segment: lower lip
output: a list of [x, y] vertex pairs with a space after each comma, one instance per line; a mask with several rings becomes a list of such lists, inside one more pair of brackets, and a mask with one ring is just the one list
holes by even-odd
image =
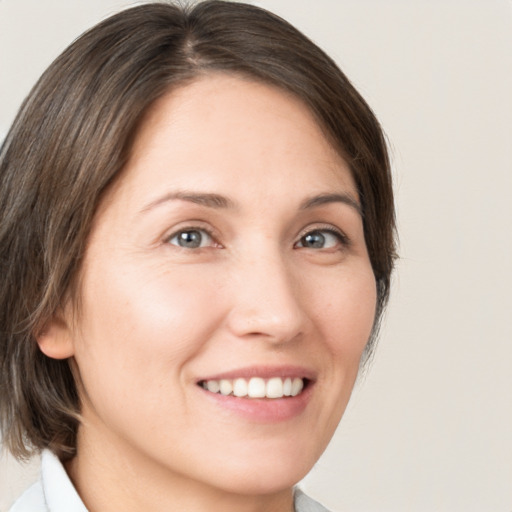
[[307, 387], [298, 395], [294, 397], [285, 397], [277, 399], [258, 399], [243, 397], [236, 397], [232, 395], [224, 395], [217, 393], [212, 393], [200, 387], [200, 391], [204, 393], [205, 397], [224, 409], [232, 412], [250, 421], [261, 423], [273, 423], [282, 422], [293, 419], [303, 413], [311, 399], [314, 383], [309, 382]]

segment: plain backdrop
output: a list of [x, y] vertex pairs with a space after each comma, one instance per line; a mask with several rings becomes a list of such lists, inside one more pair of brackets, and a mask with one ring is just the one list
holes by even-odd
[[[285, 17], [331, 54], [369, 102], [385, 128], [390, 141], [396, 189], [401, 258], [394, 281], [392, 297], [374, 363], [366, 378], [359, 383], [341, 426], [326, 453], [303, 483], [305, 490], [335, 511], [452, 512], [512, 512], [512, 503], [512, 95], [512, 3], [508, 0], [261, 0], [256, 3]], [[82, 31], [108, 15], [134, 2], [115, 0], [0, 0], [0, 139], [5, 135], [18, 107], [41, 72]], [[38, 461], [20, 467], [4, 454], [0, 460], [0, 511], [5, 512], [17, 494], [37, 477]]]

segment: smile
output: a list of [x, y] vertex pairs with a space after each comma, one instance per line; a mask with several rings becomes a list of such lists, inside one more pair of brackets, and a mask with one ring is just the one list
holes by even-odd
[[289, 377], [285, 378], [278, 377], [274, 377], [267, 379], [260, 377], [253, 377], [249, 379], [241, 378], [232, 379], [206, 380], [199, 383], [204, 389], [210, 392], [227, 396], [231, 395], [237, 397], [277, 399], [288, 397], [294, 397], [300, 394], [308, 383], [307, 379], [297, 377], [293, 378]]

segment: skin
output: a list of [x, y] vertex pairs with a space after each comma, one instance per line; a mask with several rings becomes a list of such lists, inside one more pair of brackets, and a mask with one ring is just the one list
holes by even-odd
[[[135, 141], [128, 167], [98, 209], [82, 269], [80, 314], [73, 319], [70, 304], [38, 340], [42, 351], [54, 358], [71, 357], [79, 376], [83, 421], [79, 429], [77, 455], [66, 467], [88, 509], [94, 512], [117, 510], [258, 511], [292, 511], [292, 487], [310, 470], [327, 445], [345, 409], [357, 375], [360, 358], [373, 326], [376, 298], [375, 282], [365, 243], [356, 187], [346, 163], [332, 148], [309, 110], [298, 100], [273, 87], [220, 74], [201, 78], [162, 97], [149, 111]], [[279, 368], [288, 365], [307, 369], [314, 376], [305, 408], [282, 421], [255, 421], [219, 403], [197, 384], [199, 379], [242, 368]], [[178, 231], [203, 237], [198, 248], [180, 247]], [[197, 194], [219, 194], [227, 204], [218, 202], [198, 200]], [[314, 197], [338, 194], [337, 199], [310, 201]], [[308, 245], [310, 232], [320, 245]]]

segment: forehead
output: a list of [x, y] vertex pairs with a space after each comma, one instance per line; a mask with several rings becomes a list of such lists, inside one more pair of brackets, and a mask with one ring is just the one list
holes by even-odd
[[309, 186], [311, 194], [325, 191], [325, 187], [350, 189], [357, 198], [357, 193], [348, 165], [333, 147], [308, 107], [300, 99], [273, 86], [227, 74], [215, 74], [201, 78], [171, 91], [155, 102], [147, 113], [136, 136], [129, 161], [124, 171], [124, 181], [128, 180], [139, 190], [154, 187], [157, 182], [162, 187], [205, 189], [225, 194], [227, 190], [235, 191], [234, 185], [241, 182], [248, 188], [257, 188], [263, 181], [269, 191], [287, 188], [291, 194], [295, 187]]

